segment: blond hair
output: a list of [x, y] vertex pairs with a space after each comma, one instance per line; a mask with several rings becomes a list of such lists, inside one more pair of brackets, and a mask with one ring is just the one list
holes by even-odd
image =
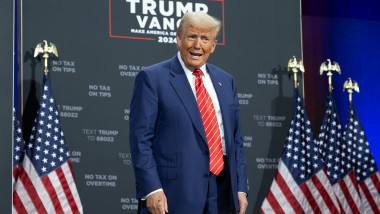
[[191, 27], [190, 26], [213, 31], [214, 39], [217, 40], [221, 26], [221, 22], [217, 19], [205, 13], [199, 12], [188, 12], [183, 16], [179, 26], [177, 30], [177, 35], [181, 37], [184, 31], [186, 31], [187, 27]]

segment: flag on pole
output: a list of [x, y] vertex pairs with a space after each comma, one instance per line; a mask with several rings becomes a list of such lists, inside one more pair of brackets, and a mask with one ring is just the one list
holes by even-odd
[[[13, 171], [12, 182], [13, 200], [19, 200], [19, 196], [18, 195], [15, 191], [15, 186], [17, 179], [18, 181], [19, 173], [19, 164], [22, 163], [23, 157], [25, 153], [24, 152], [25, 142], [23, 137], [21, 128], [18, 120], [16, 116], [17, 115], [15, 109], [13, 109], [13, 160]], [[14, 208], [15, 207], [12, 207], [13, 211], [11, 212], [15, 213], [16, 212]]]
[[19, 168], [20, 170], [19, 179], [17, 180], [14, 194], [18, 195], [19, 199], [12, 202], [18, 213], [83, 213], [81, 203], [74, 179], [72, 168], [60, 123], [54, 98], [48, 77], [45, 73], [43, 81], [43, 95], [29, 142], [26, 147], [26, 153], [23, 161]]
[[318, 148], [317, 143], [314, 139], [310, 124], [301, 98], [297, 89], [295, 87], [294, 92], [293, 117], [284, 148], [275, 177], [264, 201], [261, 208], [261, 213], [340, 213], [340, 208], [327, 176]]
[[361, 196], [363, 205], [363, 213], [380, 213], [380, 191], [379, 172], [371, 152], [367, 139], [360, 121], [355, 109], [351, 102], [349, 105], [349, 113], [348, 120], [346, 125], [344, 134], [344, 138], [349, 147], [352, 154], [351, 159], [354, 165], [355, 173]]
[[14, 191], [14, 186], [16, 181], [17, 181], [19, 173], [18, 167], [20, 162], [22, 162], [24, 151], [25, 142], [23, 137], [21, 128], [18, 120], [16, 117], [16, 112], [14, 108], [13, 110], [13, 180], [12, 178], [13, 189]]
[[332, 92], [329, 92], [327, 96], [325, 116], [320, 130], [319, 139], [319, 146], [331, 184], [343, 211], [342, 213], [361, 213], [362, 204], [359, 191], [358, 185], [356, 181], [353, 166], [350, 160], [351, 159], [349, 149], [347, 145], [343, 140], [342, 128], [336, 108], [335, 100]]

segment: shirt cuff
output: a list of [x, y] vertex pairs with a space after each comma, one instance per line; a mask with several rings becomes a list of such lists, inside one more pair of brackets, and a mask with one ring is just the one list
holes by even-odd
[[238, 191], [238, 193], [244, 193], [247, 197], [248, 195], [248, 194], [244, 192]]
[[150, 193], [144, 197], [141, 198], [141, 200], [146, 200], [146, 198], [155, 193], [160, 191], [164, 191], [163, 190], [161, 187], [160, 189], [158, 189]]

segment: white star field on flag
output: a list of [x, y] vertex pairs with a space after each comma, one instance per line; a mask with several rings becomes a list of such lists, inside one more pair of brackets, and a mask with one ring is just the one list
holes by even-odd
[[347, 146], [343, 141], [342, 127], [340, 123], [339, 117], [336, 111], [335, 101], [333, 97], [332, 93], [329, 93], [326, 104], [327, 106], [324, 119], [320, 131], [318, 145], [319, 143], [319, 149], [323, 157], [330, 180], [333, 186], [336, 183], [351, 171], [353, 170], [350, 160], [350, 153]]
[[298, 96], [296, 105], [297, 111], [291, 123], [291, 126], [288, 133], [287, 142], [285, 145], [285, 150], [282, 156], [283, 161], [287, 165], [293, 176], [293, 177], [299, 185], [303, 183], [309, 179], [318, 171], [323, 167], [322, 161], [318, 150], [317, 143], [314, 139], [311, 128], [311, 125], [304, 111], [302, 99]]
[[351, 160], [353, 162], [357, 181], [360, 183], [378, 171], [377, 167], [371, 152], [370, 151], [370, 147], [356, 112], [354, 106], [351, 104], [349, 108], [349, 117], [347, 122], [345, 131], [344, 138], [348, 145], [348, 150], [352, 153]]
[[64, 135], [61, 129], [60, 122], [58, 116], [58, 112], [54, 100], [53, 96], [50, 89], [50, 84], [46, 84], [44, 87], [43, 94], [40, 106], [34, 127], [33, 126], [30, 142], [27, 146], [27, 154], [32, 161], [40, 177], [49, 173], [54, 170], [68, 160], [69, 156], [64, 139]]
[[24, 149], [25, 143], [20, 126], [19, 122], [16, 118], [16, 113], [14, 108], [13, 111], [13, 125], [14, 139], [14, 143], [13, 150], [14, 148], [13, 155], [13, 167], [17, 166], [22, 160]]

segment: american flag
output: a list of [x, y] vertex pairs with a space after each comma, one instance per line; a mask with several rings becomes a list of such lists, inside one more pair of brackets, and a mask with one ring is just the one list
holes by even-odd
[[369, 144], [358, 116], [352, 103], [349, 103], [349, 113], [348, 120], [346, 125], [344, 134], [344, 138], [349, 147], [351, 154], [351, 161], [353, 162], [354, 166], [357, 183], [358, 183], [363, 205], [363, 213], [380, 213], [380, 185], [379, 178], [380, 180], [378, 169], [375, 162], [370, 149]]
[[[14, 108], [13, 111], [13, 175], [12, 180], [13, 192], [15, 189], [15, 185], [19, 175], [19, 166], [20, 162], [22, 162], [24, 154], [24, 150], [25, 142], [23, 137], [21, 128], [18, 120], [16, 117], [16, 112]], [[14, 200], [19, 200], [19, 196], [15, 191], [13, 195]], [[15, 212], [14, 206], [13, 208], [13, 212]]]
[[359, 191], [358, 185], [356, 181], [353, 167], [348, 146], [343, 140], [342, 128], [336, 108], [335, 100], [331, 91], [327, 94], [326, 110], [322, 126], [321, 127], [319, 137], [319, 146], [331, 184], [343, 211], [342, 213], [361, 213], [362, 204]]
[[43, 81], [43, 94], [40, 105], [30, 139], [30, 141], [26, 146], [26, 154], [22, 163], [19, 168], [20, 172], [16, 185], [14, 194], [19, 195], [18, 199], [14, 200], [13, 204], [18, 213], [83, 213], [81, 203], [73, 175], [72, 168], [60, 123], [54, 97], [52, 93], [48, 77], [45, 73]]
[[17, 180], [19, 172], [18, 167], [20, 162], [22, 162], [24, 151], [25, 142], [22, 134], [22, 130], [19, 123], [18, 119], [16, 117], [16, 112], [14, 108], [13, 111], [13, 177], [12, 181], [13, 185], [13, 189], [14, 189], [15, 181]]
[[294, 94], [293, 117], [284, 148], [275, 177], [264, 201], [261, 208], [261, 213], [339, 213], [340, 209], [337, 200], [327, 176], [318, 148], [317, 143], [314, 139], [310, 124], [301, 98], [299, 95], [298, 89], [294, 89]]

